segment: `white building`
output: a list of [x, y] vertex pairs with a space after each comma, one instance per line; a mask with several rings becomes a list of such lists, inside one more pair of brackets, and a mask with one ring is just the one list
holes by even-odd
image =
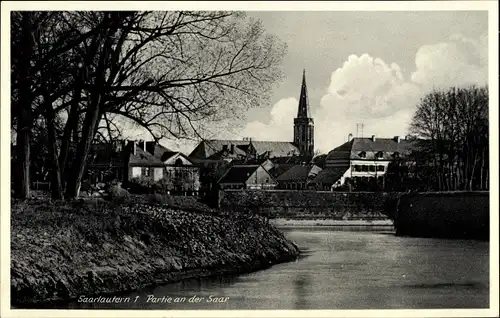
[[358, 178], [365, 179], [376, 178], [383, 184], [388, 165], [391, 161], [400, 156], [404, 156], [412, 152], [414, 144], [414, 140], [402, 139], [398, 136], [391, 138], [378, 138], [374, 135], [370, 138], [353, 138], [349, 134], [349, 141], [330, 151], [326, 158], [325, 167], [317, 176], [313, 181], [316, 188], [322, 190], [330, 190], [345, 184], [346, 179], [351, 178], [355, 180]]

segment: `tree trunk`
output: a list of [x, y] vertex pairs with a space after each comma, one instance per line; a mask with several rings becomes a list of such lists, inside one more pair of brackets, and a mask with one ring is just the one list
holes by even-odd
[[65, 187], [64, 183], [66, 179], [65, 173], [68, 169], [68, 158], [70, 149], [71, 137], [73, 131], [77, 130], [78, 120], [78, 104], [80, 103], [81, 93], [81, 87], [77, 87], [74, 92], [73, 100], [70, 109], [61, 142], [61, 147], [60, 151], [59, 162], [62, 184], [63, 189]]
[[[82, 179], [83, 179], [88, 155], [95, 135], [95, 128], [100, 119], [99, 105], [97, 105], [88, 110], [85, 118], [83, 128], [82, 137], [76, 150], [75, 161], [72, 166], [71, 174], [68, 178], [68, 182], [66, 188], [66, 197], [69, 199], [73, 199], [79, 196]], [[98, 100], [102, 99], [99, 95]], [[97, 102], [100, 104], [100, 101]]]
[[47, 127], [48, 141], [49, 145], [48, 145], [50, 156], [52, 174], [52, 178], [51, 189], [53, 199], [63, 199], [63, 192], [60, 167], [58, 159], [57, 146], [56, 144], [57, 140], [55, 128], [55, 116], [51, 101], [48, 92], [46, 92], [44, 99]]
[[[21, 107], [18, 119], [18, 127], [16, 143], [17, 159], [18, 166], [17, 164], [19, 179], [15, 184], [15, 196], [20, 199], [27, 199], [30, 195], [30, 153], [31, 131], [31, 124], [30, 113], [25, 107]], [[27, 106], [31, 108], [31, 105]]]
[[17, 159], [18, 179], [14, 186], [15, 196], [21, 199], [27, 199], [30, 195], [30, 151], [32, 120], [32, 105], [33, 97], [31, 84], [31, 63], [34, 46], [32, 15], [30, 12], [24, 12], [22, 18], [22, 36], [20, 46], [22, 51], [19, 55], [19, 72], [18, 103], [14, 106], [18, 112], [17, 132], [16, 143]]
[[477, 159], [477, 152], [475, 152], [473, 163], [473, 165], [471, 171], [469, 182], [469, 187], [468, 185], [469, 191], [471, 191], [473, 190], [473, 183], [475, 171]]

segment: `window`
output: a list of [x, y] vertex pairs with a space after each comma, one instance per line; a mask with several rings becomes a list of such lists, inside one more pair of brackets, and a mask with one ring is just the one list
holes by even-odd
[[361, 171], [363, 172], [367, 172], [368, 170], [368, 166], [364, 165], [361, 166]]
[[375, 166], [374, 165], [370, 165], [369, 168], [369, 172], [375, 172]]
[[157, 181], [163, 178], [163, 168], [155, 168], [154, 171], [154, 176], [153, 176], [155, 181]]
[[132, 175], [133, 179], [135, 177], [140, 177], [141, 175], [141, 168], [139, 167], [133, 167], [132, 170]]
[[400, 154], [399, 152], [394, 152], [392, 156], [395, 158], [399, 158]]
[[150, 175], [150, 169], [149, 167], [145, 167], [144, 170], [144, 175], [145, 177], [149, 177]]
[[379, 172], [383, 172], [384, 170], [384, 166], [382, 165], [378, 165], [377, 168], [378, 173]]
[[354, 166], [353, 170], [356, 171], [361, 171], [361, 166], [359, 165], [354, 165]]
[[366, 158], [366, 152], [364, 151], [362, 151], [358, 154], [360, 158]]
[[384, 152], [380, 151], [376, 153], [375, 156], [378, 160], [379, 159], [383, 158], [383, 153]]

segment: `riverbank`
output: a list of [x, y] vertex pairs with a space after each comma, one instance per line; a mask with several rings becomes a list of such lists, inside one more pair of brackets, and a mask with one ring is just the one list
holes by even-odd
[[224, 274], [239, 274], [263, 269], [275, 264], [296, 259], [300, 253], [297, 246], [286, 239], [278, 229], [261, 217], [237, 214], [229, 215], [218, 215], [208, 210], [190, 211], [149, 203], [115, 203], [103, 201], [75, 202], [71, 203], [34, 200], [27, 202], [12, 202], [11, 219], [11, 305], [21, 308], [49, 302], [67, 301], [84, 296], [112, 295], [156, 285], [174, 282], [184, 279]]

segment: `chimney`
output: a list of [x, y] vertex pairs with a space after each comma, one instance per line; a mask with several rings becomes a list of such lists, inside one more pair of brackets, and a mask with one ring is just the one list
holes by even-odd
[[113, 141], [113, 147], [114, 151], [119, 152], [122, 150], [122, 144], [121, 140], [115, 140], [117, 141]]
[[377, 136], [373, 135], [372, 134], [371, 139], [373, 142], [376, 141], [376, 137]]
[[400, 139], [401, 141], [400, 136], [395, 136], [394, 139], [394, 141], [397, 141], [395, 142], [400, 143]]
[[348, 136], [348, 142], [350, 142], [353, 138], [353, 136], [351, 132]]
[[146, 141], [146, 151], [154, 155], [154, 153], [156, 146], [156, 142], [154, 141]]
[[134, 155], [136, 155], [136, 142], [132, 140], [130, 141], [128, 141], [128, 148], [129, 148], [131, 153]]
[[231, 144], [230, 147], [230, 153], [233, 154], [234, 154], [234, 144]]

